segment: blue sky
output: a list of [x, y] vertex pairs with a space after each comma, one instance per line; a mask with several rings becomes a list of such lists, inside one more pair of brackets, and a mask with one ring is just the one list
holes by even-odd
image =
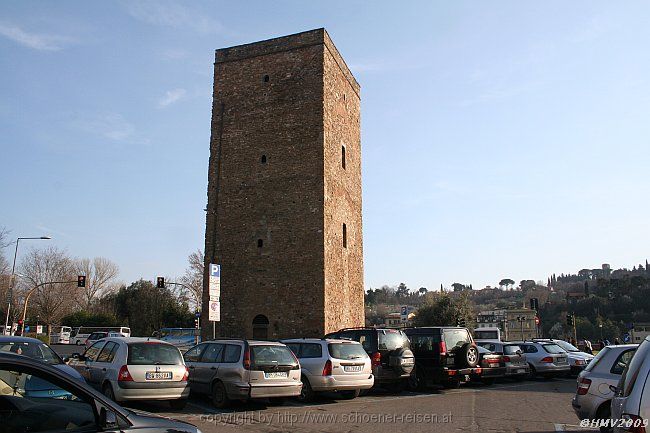
[[165, 1], [91, 2], [5, 1], [0, 3], [0, 197], [0, 222], [16, 236], [52, 235], [52, 243], [79, 257], [105, 256], [120, 265], [122, 281], [183, 273], [187, 255], [203, 245], [214, 49], [325, 26], [362, 86], [362, 124], [365, 282], [367, 287], [404, 282], [410, 287], [435, 288], [455, 282], [472, 283], [475, 288], [496, 284], [501, 278], [545, 280], [550, 273], [572, 272], [606, 262], [615, 267], [631, 267], [650, 256], [649, 214], [650, 116], [650, 5], [646, 2], [363, 2], [347, 1], [179, 2]]

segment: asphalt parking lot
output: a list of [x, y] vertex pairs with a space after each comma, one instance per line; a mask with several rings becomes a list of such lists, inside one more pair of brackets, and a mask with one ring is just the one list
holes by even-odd
[[[578, 420], [571, 407], [571, 400], [576, 388], [575, 379], [541, 380], [518, 382], [504, 380], [491, 386], [472, 384], [453, 390], [434, 389], [424, 393], [405, 392], [397, 395], [378, 390], [353, 400], [340, 400], [325, 396], [310, 404], [302, 404], [289, 400], [282, 405], [270, 405], [263, 402], [235, 404], [227, 410], [215, 410], [207, 396], [192, 395], [185, 409], [177, 411], [171, 410], [166, 402], [128, 403], [127, 407], [189, 422], [199, 427], [205, 433], [229, 431], [272, 432], [307, 431], [312, 432], [346, 431], [351, 432], [369, 432], [405, 430], [409, 432], [428, 432], [434, 430], [438, 432], [545, 432], [568, 431], [594, 432], [578, 426]], [[56, 345], [54, 349], [63, 356], [82, 351], [80, 347]]]

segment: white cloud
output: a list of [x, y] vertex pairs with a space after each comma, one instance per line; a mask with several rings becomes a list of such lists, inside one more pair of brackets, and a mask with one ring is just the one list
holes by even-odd
[[27, 32], [15, 25], [4, 23], [0, 23], [0, 35], [12, 40], [22, 45], [33, 49], [47, 51], [57, 51], [61, 50], [74, 41], [72, 38], [58, 35], [39, 34]]
[[137, 0], [125, 2], [123, 4], [130, 15], [135, 18], [146, 23], [150, 24], [175, 28], [185, 28], [193, 30], [197, 32], [207, 34], [219, 32], [223, 30], [223, 26], [217, 21], [200, 13], [197, 13], [176, 2], [170, 1]]
[[186, 96], [186, 90], [181, 88], [176, 88], [178, 89], [168, 90], [163, 97], [159, 99], [158, 104], [158, 108], [164, 108], [178, 101]]
[[84, 114], [77, 116], [72, 122], [73, 127], [82, 131], [96, 134], [113, 141], [122, 141], [131, 140], [135, 132], [134, 126], [125, 119], [122, 115], [115, 113], [102, 113], [92, 115]]

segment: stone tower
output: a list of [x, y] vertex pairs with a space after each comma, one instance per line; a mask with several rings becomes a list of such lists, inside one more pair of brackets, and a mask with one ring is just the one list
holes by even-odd
[[[205, 248], [206, 263], [221, 263], [221, 321], [216, 323], [216, 335], [251, 338], [318, 337], [340, 327], [364, 326], [360, 117], [360, 87], [324, 28], [298, 34], [217, 50], [215, 61]], [[212, 325], [204, 313], [202, 321], [203, 337], [212, 337]], [[204, 279], [203, 305], [208, 305], [207, 273]]]

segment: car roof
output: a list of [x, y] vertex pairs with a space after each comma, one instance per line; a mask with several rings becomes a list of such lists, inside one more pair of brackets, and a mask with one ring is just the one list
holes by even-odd
[[100, 340], [106, 341], [123, 342], [127, 343], [150, 342], [154, 342], [158, 343], [169, 344], [169, 343], [158, 339], [147, 337], [122, 337], [113, 336], [104, 338]]
[[358, 344], [362, 344], [354, 340], [335, 338], [321, 338], [323, 339], [315, 338], [294, 338], [292, 339], [287, 339], [279, 340], [283, 343], [301, 343], [305, 342], [310, 343], [339, 343]]
[[34, 338], [29, 337], [15, 336], [4, 336], [0, 337], [0, 343], [13, 343], [17, 342], [32, 343], [40, 343], [44, 344], [42, 341]]

